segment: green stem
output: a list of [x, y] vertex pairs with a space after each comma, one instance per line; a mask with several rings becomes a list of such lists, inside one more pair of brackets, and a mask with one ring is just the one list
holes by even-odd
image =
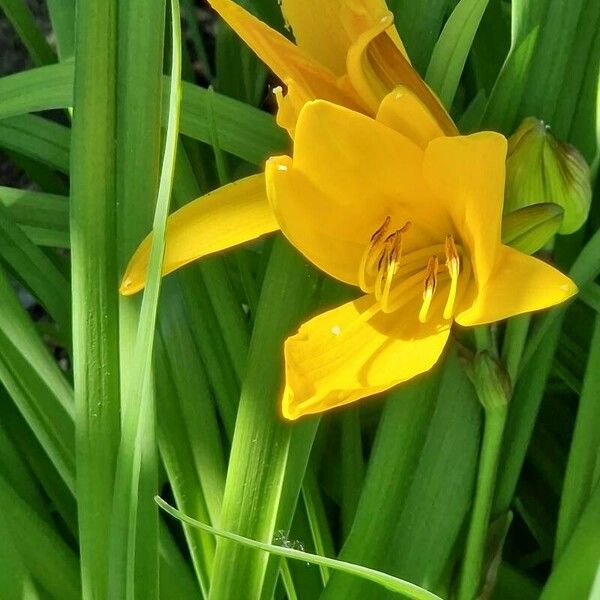
[[459, 586], [458, 600], [475, 600], [480, 589], [486, 542], [497, 476], [499, 460], [507, 417], [508, 400], [510, 395], [508, 377], [503, 365], [498, 361], [496, 348], [490, 330], [486, 328], [478, 328], [480, 334], [487, 329], [489, 333], [485, 336], [491, 344], [487, 349], [478, 353], [471, 364], [468, 373], [479, 399], [485, 410], [485, 423], [480, 455], [475, 497], [467, 539]]
[[488, 526], [490, 517], [503, 433], [506, 421], [507, 410], [505, 405], [486, 408], [484, 432], [480, 457], [475, 499], [466, 545], [466, 549], [460, 581], [458, 600], [475, 600], [480, 587], [481, 576]]

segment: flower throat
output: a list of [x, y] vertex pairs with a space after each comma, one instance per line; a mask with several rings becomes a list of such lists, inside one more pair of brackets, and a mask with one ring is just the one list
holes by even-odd
[[389, 313], [396, 311], [413, 298], [416, 287], [422, 286], [422, 303], [418, 319], [423, 323], [428, 321], [436, 291], [443, 284], [448, 291], [443, 313], [443, 319], [452, 319], [459, 292], [459, 279], [463, 274], [463, 281], [468, 280], [470, 273], [470, 263], [461, 245], [457, 245], [452, 234], [447, 235], [444, 243], [425, 247], [403, 254], [403, 241], [406, 235], [410, 235], [411, 221], [407, 221], [400, 229], [390, 230], [391, 217], [387, 216], [382, 225], [375, 231], [362, 255], [358, 275], [360, 288], [366, 293], [373, 293], [380, 304], [382, 312]]

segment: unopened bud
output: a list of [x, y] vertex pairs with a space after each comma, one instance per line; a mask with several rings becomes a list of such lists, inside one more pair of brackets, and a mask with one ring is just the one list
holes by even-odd
[[559, 230], [563, 221], [564, 209], [557, 204], [549, 203], [542, 203], [525, 207], [508, 214], [504, 215], [502, 222], [502, 242], [520, 251], [530, 255], [535, 253], [545, 246]]
[[511, 394], [511, 383], [509, 377], [501, 363], [486, 351], [483, 351], [476, 354], [467, 370], [467, 373], [475, 388], [479, 399], [486, 411], [505, 411]]
[[589, 167], [585, 159], [574, 146], [558, 141], [552, 134], [549, 127], [536, 118], [527, 117], [509, 140], [507, 163], [505, 203], [505, 212], [510, 213], [518, 209], [535, 204], [552, 202], [561, 206], [564, 210], [563, 218], [558, 233], [569, 234], [579, 229], [586, 221], [591, 202], [592, 193]]

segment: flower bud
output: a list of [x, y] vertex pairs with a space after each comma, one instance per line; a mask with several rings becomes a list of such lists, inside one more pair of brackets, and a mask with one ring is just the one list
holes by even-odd
[[505, 411], [511, 394], [511, 384], [510, 379], [503, 366], [497, 359], [493, 357], [486, 351], [482, 351], [477, 353], [468, 367], [466, 371], [477, 392], [477, 396], [484, 407], [486, 411]]
[[579, 151], [571, 145], [560, 142], [552, 135], [548, 126], [536, 118], [528, 117], [523, 121], [518, 129], [509, 140], [507, 163], [505, 203], [505, 212], [510, 213], [518, 209], [535, 204], [552, 202], [561, 206], [564, 210], [563, 221], [557, 233], [566, 234], [572, 233], [580, 228], [587, 218], [591, 202], [592, 193], [589, 166]]
[[545, 246], [559, 230], [563, 221], [564, 209], [557, 204], [549, 203], [542, 203], [525, 207], [503, 216], [502, 227], [502, 242], [520, 251], [530, 255], [535, 253]]

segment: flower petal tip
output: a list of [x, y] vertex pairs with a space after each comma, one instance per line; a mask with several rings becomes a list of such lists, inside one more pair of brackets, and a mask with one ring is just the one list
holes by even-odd
[[134, 294], [139, 291], [139, 287], [134, 285], [134, 281], [129, 275], [125, 275], [122, 280], [120, 285], [119, 290], [120, 295], [125, 296], [129, 296]]

